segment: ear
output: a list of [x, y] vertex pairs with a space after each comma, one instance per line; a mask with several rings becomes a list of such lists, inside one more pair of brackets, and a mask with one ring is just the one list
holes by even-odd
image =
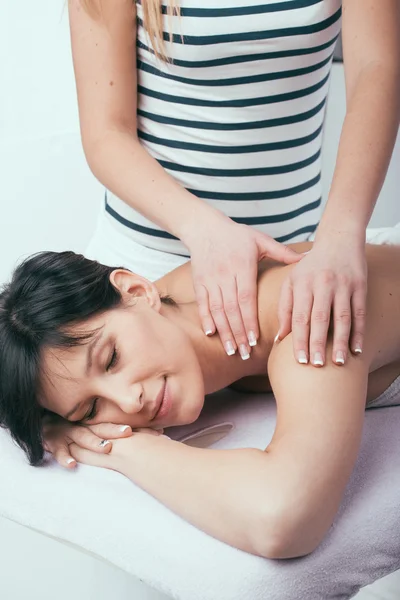
[[131, 303], [133, 298], [139, 298], [143, 300], [152, 308], [159, 312], [161, 308], [161, 302], [158, 290], [154, 283], [134, 273], [124, 269], [115, 269], [110, 275], [110, 282], [120, 293], [123, 299], [127, 304]]

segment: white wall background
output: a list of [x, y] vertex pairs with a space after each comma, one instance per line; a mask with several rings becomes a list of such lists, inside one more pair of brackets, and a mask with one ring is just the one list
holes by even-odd
[[[69, 39], [66, 0], [1, 0], [0, 7], [0, 282], [5, 281], [19, 258], [40, 250], [83, 249], [94, 228], [96, 213], [103, 197], [102, 188], [95, 180], [86, 165], [81, 146]], [[339, 135], [345, 108], [342, 66], [334, 65], [325, 139], [323, 181], [326, 195], [332, 174]], [[398, 141], [392, 166], [382, 195], [372, 220], [374, 226], [390, 225], [400, 220], [400, 143]]]
[[68, 248], [82, 250], [93, 229], [97, 207], [101, 201], [102, 191], [86, 165], [81, 146], [69, 38], [66, 3], [62, 0], [0, 0], [0, 270], [0, 282], [5, 281], [18, 257], [46, 249], [59, 250]]

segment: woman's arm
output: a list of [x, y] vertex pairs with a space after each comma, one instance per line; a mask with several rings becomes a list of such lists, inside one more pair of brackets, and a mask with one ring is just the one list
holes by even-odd
[[82, 140], [87, 161], [96, 178], [116, 195], [149, 219], [179, 238], [184, 239], [186, 230], [200, 227], [201, 223], [210, 223], [213, 215], [221, 217], [220, 213], [190, 193], [177, 183], [140, 144], [137, 134], [137, 115], [136, 20], [135, 3], [130, 0], [109, 0], [97, 2], [99, 15], [93, 17], [84, 10], [80, 0], [69, 0], [69, 14], [74, 67], [77, 89]]
[[396, 0], [343, 0], [343, 36], [344, 66], [346, 82], [347, 109], [342, 131], [333, 181], [326, 209], [319, 228], [319, 234], [329, 236], [330, 232], [347, 230], [359, 237], [360, 243], [365, 244], [365, 231], [385, 177], [399, 126], [400, 108], [400, 3]]
[[[165, 171], [140, 143], [137, 134], [136, 4], [130, 0], [97, 0], [100, 15], [94, 19], [82, 9], [81, 0], [69, 0], [71, 35], [83, 146], [90, 167], [97, 179], [128, 205], [182, 241], [189, 250], [193, 263], [193, 276], [197, 301], [204, 332], [218, 332], [229, 353], [232, 343], [246, 355], [250, 348], [249, 342], [258, 337], [256, 290], [257, 261], [265, 254], [289, 264], [301, 259], [297, 254], [270, 238], [249, 227], [237, 224], [205, 201], [190, 193]], [[234, 265], [234, 271], [225, 269], [227, 264]]]
[[250, 448], [230, 450], [198, 449], [168, 439], [163, 436], [157, 437], [144, 433], [134, 434], [131, 439], [114, 441], [112, 451], [105, 457], [71, 446], [71, 454], [79, 461], [119, 471], [176, 513], [207, 533], [239, 549], [268, 558], [287, 558], [304, 555], [312, 551], [324, 537], [337, 511], [342, 495], [355, 461], [360, 442], [366, 395], [367, 370], [361, 360], [352, 358], [345, 369], [333, 366], [321, 370], [297, 365], [292, 355], [290, 336], [274, 349], [269, 364], [269, 372], [278, 403], [278, 422], [273, 440], [265, 451]]
[[[308, 360], [318, 365], [329, 360], [340, 363], [347, 362], [348, 350], [360, 353], [364, 347], [366, 290], [365, 231], [384, 180], [398, 130], [400, 110], [400, 1], [393, 0], [343, 0], [343, 39], [347, 102], [347, 109], [341, 135], [334, 176], [326, 207], [317, 231], [313, 250], [293, 271], [283, 287], [279, 309], [280, 337], [284, 337], [293, 328], [293, 347], [298, 360]], [[332, 355], [326, 354], [326, 341], [332, 307], [342, 318], [340, 324], [335, 323]]]
[[[343, 493], [357, 458], [363, 427], [368, 380], [368, 351], [361, 357], [350, 356], [345, 367], [330, 363], [323, 368], [299, 365], [293, 357], [290, 337], [274, 347], [269, 359], [268, 372], [277, 403], [277, 425], [272, 441], [266, 450], [281, 474], [279, 501], [286, 516], [281, 525], [282, 559], [308, 554], [313, 551], [323, 539], [333, 521], [339, 507]], [[327, 348], [333, 347], [331, 340]]]

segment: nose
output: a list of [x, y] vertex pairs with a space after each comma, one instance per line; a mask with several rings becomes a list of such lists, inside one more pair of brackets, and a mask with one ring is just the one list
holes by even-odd
[[119, 386], [110, 391], [110, 398], [120, 409], [122, 411], [127, 414], [136, 414], [140, 412], [144, 405], [144, 398], [143, 387], [139, 384], [135, 384], [130, 386]]

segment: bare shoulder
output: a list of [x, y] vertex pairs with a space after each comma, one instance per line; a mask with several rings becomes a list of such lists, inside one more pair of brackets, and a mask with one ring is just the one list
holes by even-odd
[[400, 360], [400, 246], [378, 246], [368, 245], [366, 249], [368, 269], [367, 315], [365, 345], [365, 352], [369, 358], [370, 364], [370, 372], [374, 371], [381, 367]]

